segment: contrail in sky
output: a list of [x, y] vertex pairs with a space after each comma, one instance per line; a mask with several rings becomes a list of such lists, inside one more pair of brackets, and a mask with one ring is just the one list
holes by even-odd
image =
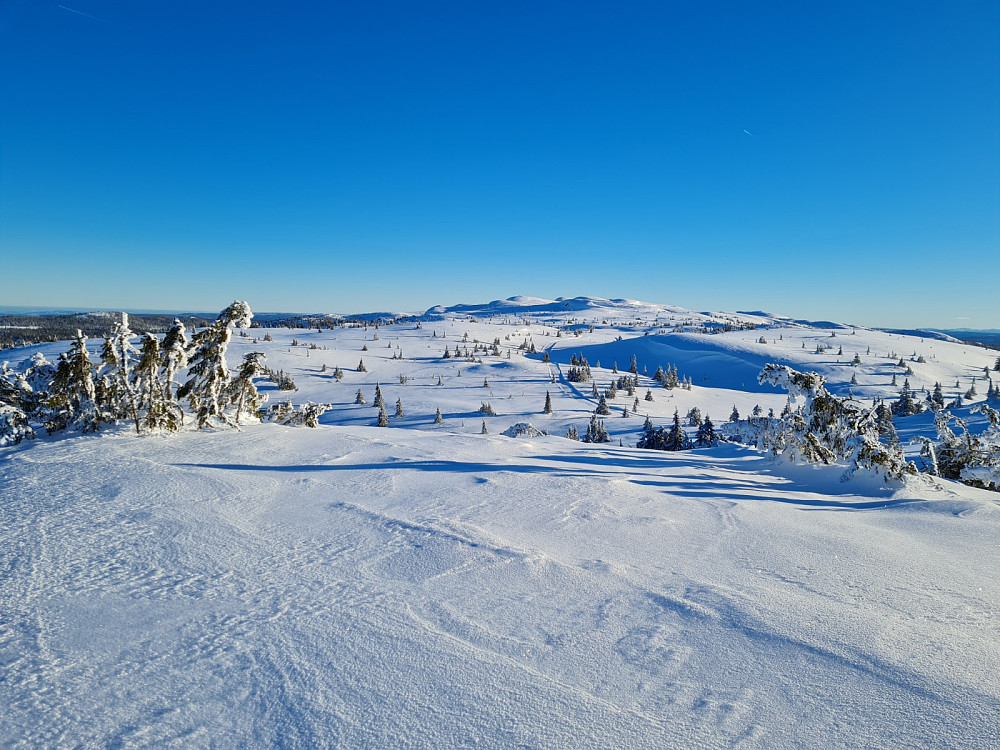
[[743, 129], [743, 132], [751, 136], [753, 136], [753, 134], [748, 131], [749, 130]]
[[65, 10], [96, 20], [103, 23], [110, 23], [105, 20], [86, 13], [78, 10], [73, 9], [63, 5], [59, 4], [58, 7]]

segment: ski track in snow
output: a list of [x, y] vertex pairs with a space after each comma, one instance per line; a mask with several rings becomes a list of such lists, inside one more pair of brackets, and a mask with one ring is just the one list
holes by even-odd
[[[445, 319], [418, 331], [388, 327], [377, 342], [359, 329], [293, 335], [338, 345], [337, 351], [287, 349], [277, 330], [273, 365], [294, 374], [305, 398], [337, 403], [317, 431], [261, 425], [242, 430], [134, 438], [124, 430], [27, 444], [0, 452], [0, 747], [511, 747], [552, 748], [995, 747], [1000, 745], [1000, 513], [994, 494], [921, 480], [890, 489], [860, 481], [841, 484], [839, 468], [778, 466], [750, 450], [731, 446], [674, 454], [579, 444], [553, 437], [510, 439], [494, 434], [526, 417], [555, 434], [584, 424], [594, 406], [589, 391], [560, 377], [572, 351], [585, 351], [603, 384], [635, 349], [652, 371], [665, 348], [694, 374], [704, 362], [755, 361], [760, 332], [613, 341], [620, 328], [544, 341], [554, 362], [522, 358], [481, 365], [458, 361], [444, 368], [437, 354], [470, 327], [483, 340], [526, 328], [542, 343], [540, 324], [498, 326]], [[633, 438], [647, 411], [659, 421], [696, 404], [723, 420], [734, 401], [745, 412], [755, 403], [781, 408], [783, 396], [742, 391], [722, 377], [716, 387], [656, 393], [636, 417], [607, 419], [612, 435]], [[968, 347], [933, 340], [913, 381], [981, 371], [982, 363], [962, 360]], [[388, 430], [372, 428], [373, 408], [349, 403], [360, 386], [368, 396], [379, 381], [390, 405], [400, 393], [408, 412]], [[829, 331], [790, 329], [770, 346], [793, 366], [822, 358], [799, 345], [828, 339]], [[916, 339], [860, 330], [837, 337], [846, 347], [917, 348]], [[342, 384], [318, 372], [320, 362], [354, 367], [364, 340], [370, 374], [350, 373]], [[885, 390], [884, 362], [865, 361], [864, 378]], [[552, 392], [556, 415], [538, 414], [546, 389]], [[399, 342], [411, 357], [405, 365], [388, 359]], [[483, 399], [499, 408], [497, 418], [475, 412]], [[447, 415], [442, 429], [429, 421], [437, 403]], [[577, 299], [557, 303], [585, 311], [592, 302]], [[551, 312], [556, 302], [515, 300]], [[385, 385], [405, 370], [411, 385]], [[493, 435], [474, 435], [485, 418]], [[254, 344], [236, 338], [234, 353]]]

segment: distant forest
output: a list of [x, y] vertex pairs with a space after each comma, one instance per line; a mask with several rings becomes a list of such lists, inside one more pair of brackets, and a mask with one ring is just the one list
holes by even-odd
[[[121, 321], [121, 313], [109, 312], [48, 315], [0, 315], [0, 350], [73, 338], [78, 330], [88, 337], [102, 337], [112, 332], [116, 323]], [[129, 314], [129, 320], [132, 330], [138, 334], [147, 333], [165, 333], [176, 319], [180, 319], [189, 328], [204, 328], [212, 322], [201, 317], [187, 315], [141, 314]]]

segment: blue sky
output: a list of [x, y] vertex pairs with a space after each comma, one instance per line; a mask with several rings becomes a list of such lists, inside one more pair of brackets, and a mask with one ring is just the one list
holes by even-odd
[[245, 3], [0, 0], [0, 304], [216, 310], [238, 296], [260, 310], [319, 311], [406, 310], [515, 295], [629, 297], [702, 309], [753, 309], [876, 325], [1000, 327], [1000, 7], [996, 2], [814, 3], [407, 2]]

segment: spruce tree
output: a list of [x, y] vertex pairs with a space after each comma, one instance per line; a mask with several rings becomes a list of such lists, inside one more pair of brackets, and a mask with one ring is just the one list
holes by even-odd
[[377, 382], [375, 390], [373, 403], [373, 407], [381, 409], [384, 408], [385, 404], [384, 398], [380, 388], [380, 386]]
[[740, 415], [735, 405], [734, 404], [730, 417], [730, 422], [736, 422], [740, 420]]
[[595, 410], [595, 414], [604, 416], [610, 414], [610, 410], [606, 402], [606, 398], [602, 395], [600, 398], [598, 405]]
[[356, 397], [354, 403], [363, 405], [367, 403], [365, 399], [361, 388], [359, 388], [357, 392]]
[[179, 428], [182, 411], [175, 402], [170, 391], [160, 374], [163, 357], [158, 339], [152, 333], [145, 333], [140, 351], [139, 358], [134, 371], [141, 387], [139, 395], [141, 406], [145, 411], [142, 422], [147, 429], [175, 431]]
[[695, 442], [698, 447], [710, 447], [715, 445], [718, 441], [710, 416], [706, 414], [704, 419], [697, 432]]
[[439, 406], [436, 411], [434, 422], [436, 424], [443, 424], [443, 418]]
[[245, 355], [242, 363], [235, 377], [229, 387], [230, 402], [236, 406], [235, 423], [240, 424], [241, 415], [245, 412], [255, 416], [268, 397], [259, 393], [253, 381], [254, 378], [262, 376], [265, 372], [265, 368], [262, 362], [265, 356], [262, 352], [250, 352]]
[[235, 301], [223, 311], [212, 325], [196, 334], [192, 340], [192, 352], [189, 357], [188, 380], [177, 393], [180, 398], [188, 397], [192, 412], [196, 415], [198, 427], [203, 428], [210, 425], [213, 419], [225, 424], [231, 424], [225, 412], [226, 403], [225, 397], [230, 381], [230, 375], [225, 356], [234, 327], [247, 327], [253, 315], [248, 305], [241, 301]]
[[377, 420], [377, 427], [387, 427], [389, 423], [388, 418], [383, 405], [383, 406], [379, 408], [379, 412]]
[[550, 392], [547, 391], [544, 406], [543, 413], [552, 415], [553, 411]]
[[404, 412], [401, 400], [401, 398], [397, 398], [396, 406], [395, 411], [395, 417], [404, 417]]
[[479, 433], [484, 435], [489, 433], [488, 432], [487, 426], [485, 420], [483, 420], [482, 422], [481, 433]]
[[[164, 386], [169, 396], [173, 401], [176, 390], [174, 379], [178, 372], [186, 367], [188, 363], [188, 350], [189, 344], [184, 325], [179, 319], [175, 319], [171, 327], [166, 333], [160, 348], [164, 373]], [[264, 340], [268, 340], [266, 335]]]
[[52, 411], [46, 423], [47, 432], [51, 432], [73, 426], [79, 426], [83, 432], [97, 432], [103, 419], [96, 400], [96, 388], [94, 378], [94, 367], [91, 362], [86, 344], [87, 339], [79, 329], [68, 353], [60, 356], [50, 387], [47, 405]]

